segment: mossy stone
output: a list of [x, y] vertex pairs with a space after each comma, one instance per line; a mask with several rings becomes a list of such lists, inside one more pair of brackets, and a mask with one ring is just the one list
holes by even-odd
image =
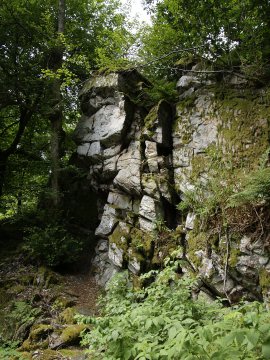
[[44, 324], [40, 324], [38, 325], [34, 325], [31, 329], [29, 336], [29, 339], [33, 342], [37, 342], [47, 337], [47, 335], [51, 333], [53, 331], [53, 327], [52, 325]]
[[89, 328], [87, 325], [83, 324], [74, 324], [76, 325], [71, 325], [66, 327], [62, 332], [60, 336], [60, 339], [62, 343], [67, 344], [72, 344], [79, 343], [80, 341], [81, 336], [81, 332]]
[[259, 273], [259, 283], [261, 287], [263, 293], [267, 293], [270, 289], [270, 272], [265, 269], [261, 269], [261, 271]]
[[62, 324], [75, 324], [76, 322], [75, 318], [74, 318], [76, 314], [77, 313], [75, 308], [73, 307], [69, 307], [65, 309], [59, 314], [59, 319]]
[[73, 307], [76, 303], [74, 300], [68, 297], [62, 296], [58, 296], [60, 297], [57, 297], [52, 306], [54, 308], [58, 310], [63, 310], [69, 307]]
[[195, 253], [200, 250], [205, 251], [207, 250], [208, 242], [208, 236], [206, 233], [202, 232], [198, 234], [197, 234], [192, 231], [189, 234], [188, 240], [187, 253], [188, 257], [192, 262], [195, 266], [199, 267], [201, 265], [201, 261], [199, 257]]
[[125, 253], [127, 251], [129, 242], [129, 232], [122, 229], [120, 225], [117, 225], [117, 226], [113, 232], [109, 237], [109, 242], [110, 244], [114, 244]]
[[145, 232], [140, 229], [134, 228], [131, 229], [130, 236], [131, 241], [130, 245], [131, 249], [135, 251], [133, 252], [138, 252], [147, 256], [150, 256], [152, 250], [154, 239], [154, 234], [150, 232]]

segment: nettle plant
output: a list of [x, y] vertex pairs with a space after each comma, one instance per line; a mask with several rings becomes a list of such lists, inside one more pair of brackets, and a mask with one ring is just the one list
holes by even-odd
[[137, 360], [176, 359], [223, 359], [270, 359], [270, 315], [264, 305], [256, 302], [243, 304], [230, 308], [223, 308], [220, 301], [210, 302], [192, 300], [192, 290], [196, 284], [196, 280], [184, 275], [177, 274], [176, 269], [180, 266], [179, 261], [167, 260], [165, 268], [160, 271], [152, 271], [141, 276], [141, 282], [152, 281], [150, 286], [135, 290], [132, 286], [128, 274], [123, 272], [115, 276], [109, 286], [107, 293], [101, 302], [102, 308], [101, 316], [95, 318], [91, 317], [79, 316], [77, 320], [84, 323], [89, 323], [93, 325], [92, 333], [84, 334], [82, 344], [88, 346], [91, 358], [109, 360], [122, 359], [126, 360], [133, 359]]

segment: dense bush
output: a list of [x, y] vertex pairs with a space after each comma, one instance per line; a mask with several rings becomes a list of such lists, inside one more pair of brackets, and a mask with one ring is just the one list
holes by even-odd
[[103, 315], [97, 318], [79, 317], [80, 321], [93, 324], [93, 330], [88, 334], [84, 335], [83, 344], [88, 345], [92, 358], [108, 360], [127, 359], [151, 360], [160, 359], [213, 359], [218, 360], [231, 359], [270, 359], [270, 315], [263, 304], [257, 303], [243, 304], [233, 308], [225, 308], [218, 302], [208, 302], [197, 300], [193, 300], [191, 294], [195, 281], [185, 276], [179, 277], [173, 269], [179, 264], [175, 263], [158, 273], [153, 271], [143, 277], [149, 277], [156, 276], [156, 280], [148, 287], [138, 290], [133, 290], [126, 273], [118, 274], [110, 284], [108, 292], [103, 301]]
[[44, 227], [39, 227], [35, 226], [30, 228], [25, 247], [26, 251], [33, 257], [40, 260], [43, 263], [50, 266], [56, 266], [61, 264], [70, 263], [76, 261], [82, 252], [83, 248], [82, 241], [76, 238], [66, 230], [63, 226], [56, 223], [51, 223], [53, 224], [48, 224]]

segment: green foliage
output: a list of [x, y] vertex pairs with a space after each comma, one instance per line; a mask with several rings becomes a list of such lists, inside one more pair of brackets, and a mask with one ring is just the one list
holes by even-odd
[[229, 200], [229, 206], [234, 207], [249, 204], [255, 205], [259, 203], [269, 203], [270, 197], [270, 168], [262, 168], [249, 174], [245, 180], [245, 184], [243, 185], [243, 189], [237, 193], [231, 196]]
[[[125, 14], [118, 0], [80, 0], [70, 0], [65, 3], [66, 17], [64, 34], [57, 34], [57, 27], [58, 1], [50, 0], [45, 2], [40, 0], [31, 1], [25, 0], [2, 0], [0, 8], [0, 42], [1, 46], [0, 67], [0, 196], [4, 193], [3, 203], [0, 209], [0, 216], [13, 215], [17, 210], [17, 203], [22, 201], [22, 205], [31, 206], [36, 202], [31, 200], [30, 192], [34, 195], [32, 199], [37, 200], [39, 189], [33, 192], [33, 187], [38, 188], [40, 184], [46, 182], [52, 169], [50, 165], [51, 160], [50, 147], [50, 125], [48, 118], [55, 104], [51, 104], [51, 86], [54, 79], [60, 82], [61, 88], [64, 128], [66, 135], [64, 143], [64, 133], [61, 134], [60, 156], [67, 160], [73, 148], [69, 135], [77, 122], [79, 114], [78, 97], [78, 91], [82, 84], [90, 75], [91, 71], [100, 67], [107, 67], [111, 64], [126, 64], [128, 51], [134, 39], [130, 31], [132, 25], [125, 22]], [[63, 54], [61, 64], [54, 72], [54, 67], [58, 62], [57, 51], [60, 47]], [[41, 177], [37, 179], [37, 172]]]
[[[0, 200], [0, 219], [3, 218], [20, 217], [26, 215], [35, 210], [41, 194], [48, 185], [49, 173], [49, 162], [38, 156], [39, 148], [44, 145], [41, 135], [39, 139], [34, 135], [32, 141], [36, 141], [36, 158], [28, 159], [22, 155], [16, 154], [9, 157], [8, 166], [5, 175], [4, 193]], [[24, 145], [25, 151], [30, 145], [25, 138]], [[26, 137], [28, 136], [26, 131]], [[30, 153], [27, 155], [31, 156]]]
[[258, 303], [245, 304], [230, 308], [223, 308], [218, 302], [208, 303], [197, 300], [193, 300], [191, 294], [195, 281], [185, 276], [179, 277], [175, 272], [178, 263], [169, 262], [166, 268], [160, 272], [154, 271], [142, 276], [143, 279], [156, 277], [155, 281], [148, 287], [136, 291], [132, 289], [126, 273], [119, 274], [111, 282], [103, 303], [103, 314], [97, 318], [78, 317], [81, 321], [94, 325], [91, 333], [84, 335], [83, 344], [89, 346], [91, 358], [108, 360], [121, 359], [152, 359], [214, 359], [270, 359], [269, 347], [270, 343], [269, 333], [270, 327], [269, 323], [270, 315], [263, 305]]
[[82, 241], [76, 238], [71, 234], [61, 225], [60, 226], [57, 222], [55, 223], [48, 224], [43, 227], [32, 227], [28, 229], [29, 231], [24, 248], [30, 256], [40, 260], [43, 263], [49, 266], [57, 266], [57, 265], [75, 262], [81, 254], [83, 249], [83, 245]]
[[10, 351], [10, 349], [15, 349], [18, 345], [20, 341], [22, 341], [26, 330], [32, 325], [36, 318], [40, 315], [41, 311], [39, 308], [35, 308], [31, 306], [28, 302], [22, 301], [14, 301], [9, 304], [6, 304], [6, 308], [0, 312], [1, 323], [0, 332], [0, 349], [2, 346], [2, 350]]
[[151, 101], [155, 104], [164, 99], [170, 102], [174, 103], [177, 101], [177, 97], [178, 95], [176, 89], [176, 85], [175, 81], [164, 81], [164, 79], [160, 80], [156, 79], [153, 83], [153, 87], [149, 87], [151, 88], [145, 90], [145, 91], [149, 97], [149, 101]]
[[40, 309], [36, 308], [34, 308], [29, 304], [23, 301], [15, 301], [12, 308], [10, 314], [8, 314], [8, 318], [13, 319], [15, 319], [21, 323], [25, 323], [32, 322], [34, 321], [38, 314], [40, 314]]
[[[207, 156], [207, 160], [199, 156], [193, 158], [193, 172], [191, 175], [193, 189], [185, 192], [185, 196], [183, 201], [179, 203], [178, 208], [181, 211], [192, 210], [199, 218], [203, 222], [207, 222], [212, 217], [224, 212], [227, 205], [228, 198], [234, 193], [235, 184], [237, 176], [232, 170], [232, 163], [227, 159], [223, 159], [218, 149], [210, 147], [206, 150]], [[209, 174], [204, 178], [205, 173]]]
[[[269, 54], [270, 50], [269, 35], [269, 15], [270, 5], [268, 1], [246, 0], [239, 2], [232, 0], [213, 1], [209, 0], [198, 2], [193, 0], [189, 1], [179, 0], [145, 1], [152, 4], [152, 14], [153, 27], [147, 27], [143, 33], [143, 42], [142, 55], [149, 64], [148, 72], [161, 77], [165, 75], [173, 76], [173, 65], [186, 56], [192, 54], [194, 58], [210, 59], [220, 69], [240, 69], [249, 76], [261, 76], [269, 73]], [[153, 58], [159, 58], [157, 62], [153, 64]], [[186, 67], [180, 65], [181, 70]]]
[[0, 356], [1, 360], [21, 360], [25, 359], [16, 349], [17, 344], [11, 343], [10, 343], [3, 346], [0, 346]]

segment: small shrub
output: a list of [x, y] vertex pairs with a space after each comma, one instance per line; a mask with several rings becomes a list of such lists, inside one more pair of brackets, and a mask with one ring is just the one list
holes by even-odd
[[81, 241], [77, 239], [68, 232], [64, 227], [57, 224], [53, 224], [51, 225], [47, 225], [43, 228], [37, 227], [33, 227], [29, 229], [29, 234], [27, 237], [27, 242], [25, 248], [30, 254], [32, 256], [38, 259], [42, 262], [49, 266], [55, 266], [67, 263], [71, 263], [77, 260], [83, 249], [83, 245]]
[[[195, 281], [185, 276], [179, 277], [175, 272], [178, 262], [171, 264], [159, 272], [155, 271], [156, 280], [148, 287], [137, 291], [132, 289], [126, 273], [118, 274], [110, 284], [109, 290], [103, 301], [103, 315], [97, 318], [78, 316], [79, 321], [93, 324], [92, 332], [83, 336], [83, 345], [88, 345], [91, 358], [109, 360], [122, 359], [129, 360], [134, 359], [138, 360], [197, 359], [205, 360], [242, 359], [270, 359], [270, 315], [263, 304], [255, 303], [240, 305], [233, 308], [223, 308], [219, 302], [208, 303], [192, 299], [191, 292]], [[153, 277], [153, 271], [149, 274], [143, 275], [143, 279], [148, 276]]]

